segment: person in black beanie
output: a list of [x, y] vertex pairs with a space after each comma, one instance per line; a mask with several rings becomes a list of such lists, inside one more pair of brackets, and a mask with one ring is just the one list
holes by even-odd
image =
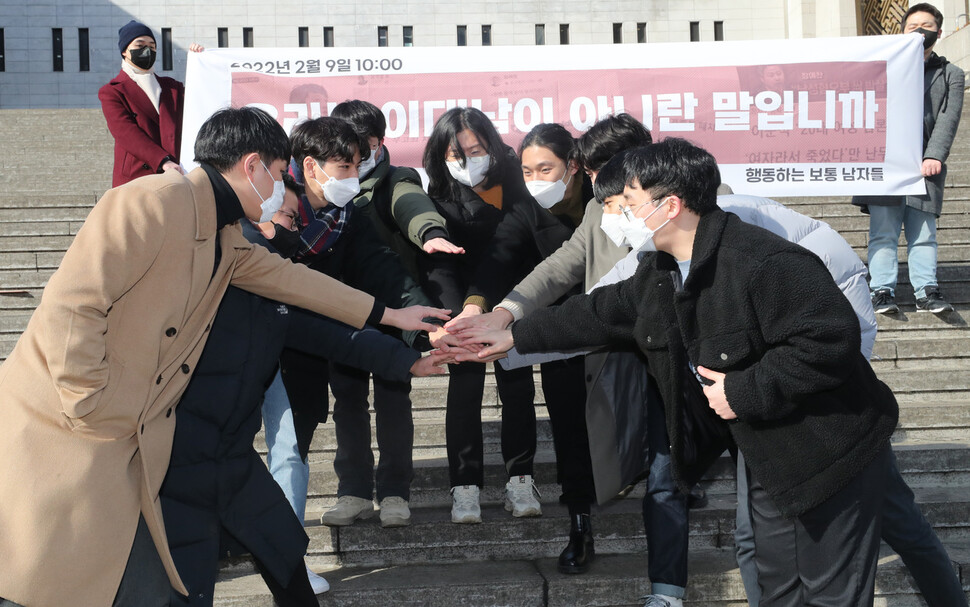
[[[120, 28], [118, 46], [123, 59], [120, 73], [100, 89], [98, 95], [109, 129], [115, 140], [112, 188], [142, 176], [173, 170], [182, 172], [179, 162], [184, 92], [182, 83], [172, 78], [157, 76], [154, 72], [156, 53], [156, 40], [150, 28], [139, 22], [132, 20]], [[192, 44], [190, 50], [198, 52], [204, 50], [200, 45]]]

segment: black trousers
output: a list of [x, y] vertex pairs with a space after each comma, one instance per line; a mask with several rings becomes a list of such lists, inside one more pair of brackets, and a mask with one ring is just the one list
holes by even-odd
[[557, 463], [558, 482], [563, 486], [560, 502], [568, 506], [571, 514], [589, 513], [591, 504], [595, 501], [595, 491], [585, 414], [586, 391], [584, 357], [578, 356], [565, 360], [545, 363], [540, 366], [541, 381], [552, 430]]
[[[481, 409], [484, 390], [485, 365], [472, 362], [449, 366], [449, 381], [446, 410], [446, 436], [451, 486], [468, 485], [484, 486], [483, 439], [481, 417]], [[508, 476], [531, 475], [536, 448], [536, 421], [534, 404], [535, 390], [531, 368], [506, 371], [495, 364], [496, 381], [501, 404], [502, 426], [501, 433], [502, 453]]]
[[843, 489], [817, 507], [792, 519], [783, 518], [758, 481], [748, 472], [752, 520], [755, 538], [755, 556], [762, 595], [760, 607], [849, 607], [873, 605], [875, 575], [880, 542], [882, 509], [891, 453], [888, 443], [874, 460]]
[[339, 479], [337, 496], [350, 495], [365, 499], [374, 498], [376, 477], [376, 495], [378, 503], [386, 497], [394, 496], [409, 500], [410, 485], [413, 478], [413, 462], [412, 458], [414, 429], [410, 396], [411, 382], [395, 382], [374, 375], [374, 409], [376, 420], [376, 436], [379, 458], [375, 472], [368, 399], [371, 373], [341, 364], [330, 363], [330, 385], [334, 398], [332, 418], [335, 428], [337, 446], [333, 469]]

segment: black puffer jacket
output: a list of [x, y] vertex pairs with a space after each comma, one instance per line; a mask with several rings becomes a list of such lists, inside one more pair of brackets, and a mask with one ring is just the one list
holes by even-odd
[[[169, 470], [160, 492], [169, 543], [180, 575], [190, 590], [189, 605], [211, 605], [216, 572], [205, 565], [218, 547], [219, 528], [260, 559], [281, 584], [286, 584], [303, 561], [308, 540], [303, 527], [254, 448], [253, 441], [261, 425], [260, 407], [266, 389], [273, 378], [284, 346], [331, 358], [399, 380], [406, 380], [419, 353], [374, 329], [357, 330], [332, 320], [230, 287], [221, 303], [204, 350], [192, 378], [175, 411], [177, 421]], [[244, 229], [250, 240], [269, 246], [253, 229]]]
[[[695, 237], [690, 272], [683, 288], [675, 260], [665, 253], [647, 255], [633, 278], [568, 300], [563, 306], [538, 311], [512, 326], [516, 345], [521, 352], [552, 350], [636, 341], [664, 398], [675, 475], [682, 481], [698, 478], [711, 454], [705, 452], [706, 440], [692, 449], [688, 420], [700, 419], [706, 399], [698, 403], [696, 381], [687, 369], [688, 361], [726, 374], [726, 396], [739, 421], [725, 425], [753, 472], [785, 516], [795, 516], [816, 506], [847, 485], [887, 443], [899, 416], [894, 394], [875, 375], [860, 349], [860, 327], [857, 317], [818, 256], [763, 229], [743, 223], [737, 216], [717, 210], [702, 217]], [[720, 452], [725, 444], [714, 442], [713, 450]]]

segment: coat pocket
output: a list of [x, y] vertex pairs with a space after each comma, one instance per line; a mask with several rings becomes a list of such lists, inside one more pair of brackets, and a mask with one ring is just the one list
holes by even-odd
[[697, 345], [696, 352], [691, 352], [691, 359], [698, 365], [717, 370], [722, 370], [730, 368], [746, 367], [757, 359], [760, 355], [760, 349], [757, 342], [761, 341], [750, 331], [745, 330], [721, 334], [700, 340]]

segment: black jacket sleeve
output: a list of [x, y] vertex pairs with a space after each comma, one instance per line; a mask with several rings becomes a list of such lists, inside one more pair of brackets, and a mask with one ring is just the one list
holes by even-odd
[[359, 330], [333, 320], [302, 309], [290, 307], [291, 318], [287, 329], [286, 346], [293, 349], [371, 372], [381, 377], [394, 381], [407, 381], [410, 377], [410, 367], [420, 358], [420, 354], [395, 338], [369, 327]]
[[588, 294], [571, 296], [561, 305], [538, 310], [511, 326], [516, 348], [523, 353], [550, 351], [564, 351], [624, 344], [634, 342], [634, 328], [637, 318], [637, 295], [648, 270], [645, 263], [635, 276], [627, 280], [599, 288]]
[[516, 284], [524, 261], [531, 258], [531, 262], [538, 262], [534, 240], [535, 226], [529, 219], [525, 201], [516, 201], [504, 214], [487, 249], [479, 261], [467, 290], [467, 296], [482, 296], [490, 308], [500, 302], [512, 289]]

